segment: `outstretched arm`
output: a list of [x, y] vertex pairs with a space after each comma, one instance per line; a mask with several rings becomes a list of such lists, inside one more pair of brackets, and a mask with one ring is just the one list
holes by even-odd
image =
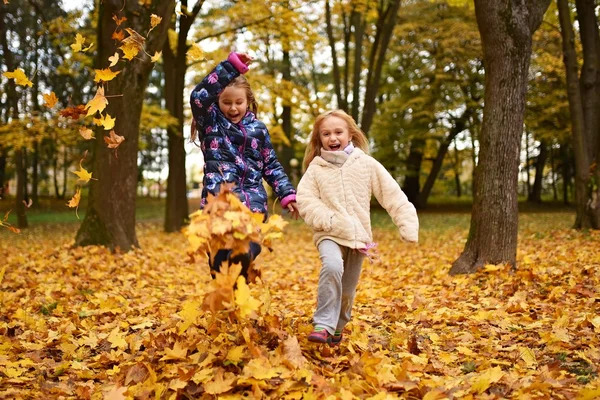
[[407, 198], [396, 181], [380, 163], [373, 159], [372, 178], [372, 189], [376, 198], [392, 218], [396, 226], [399, 228], [401, 237], [408, 242], [418, 242], [419, 222], [415, 207]]
[[310, 170], [307, 170], [298, 185], [298, 191], [297, 198], [299, 211], [300, 215], [309, 226], [318, 231], [330, 231], [332, 227], [332, 220], [335, 214], [323, 202], [320, 197], [318, 186]]
[[218, 65], [197, 85], [191, 93], [190, 99], [190, 103], [194, 119], [198, 128], [202, 129], [206, 119], [209, 115], [211, 107], [217, 100], [218, 96], [231, 81], [238, 76], [248, 71], [247, 63], [252, 60], [246, 55], [232, 52], [227, 59]]

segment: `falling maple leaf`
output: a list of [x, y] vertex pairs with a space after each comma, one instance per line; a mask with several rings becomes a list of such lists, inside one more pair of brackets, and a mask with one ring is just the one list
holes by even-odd
[[137, 45], [129, 43], [130, 44], [124, 44], [118, 48], [123, 52], [123, 58], [129, 60], [133, 60], [133, 59], [139, 52], [140, 51]]
[[116, 41], [121, 42], [124, 38], [125, 36], [123, 31], [122, 30], [118, 30], [118, 31], [113, 32], [111, 38], [112, 39]]
[[10, 210], [6, 212], [6, 213], [3, 220], [0, 221], [0, 226], [2, 226], [6, 228], [14, 233], [20, 233], [20, 229], [17, 228], [12, 226], [9, 222], [8, 224], [8, 217], [11, 211]]
[[113, 13], [112, 18], [115, 22], [117, 26], [120, 26], [123, 22], [127, 21], [127, 17], [119, 17]]
[[101, 112], [107, 107], [108, 101], [105, 96], [103, 87], [98, 87], [97, 91], [93, 99], [88, 102], [85, 107], [88, 111], [86, 115], [87, 116], [93, 115], [97, 112]]
[[44, 105], [49, 108], [52, 108], [57, 104], [58, 100], [58, 99], [53, 91], [49, 94], [43, 94], [43, 98], [45, 102], [45, 104]]
[[259, 300], [256, 299], [251, 296], [249, 288], [244, 277], [240, 275], [237, 279], [237, 287], [235, 291], [235, 302], [239, 308], [241, 318], [252, 315], [258, 310], [261, 304]]
[[187, 55], [188, 60], [195, 61], [202, 60], [204, 57], [204, 53], [201, 49], [199, 45], [197, 43], [193, 43], [190, 49], [188, 50]]
[[4, 72], [3, 75], [4, 76], [9, 79], [14, 79], [17, 85], [23, 86], [27, 86], [32, 87], [34, 83], [30, 81], [25, 74], [24, 70], [19, 68], [11, 72]]
[[162, 17], [160, 17], [154, 14], [151, 14], [151, 26], [148, 32], [149, 33], [162, 21]]
[[159, 61], [161, 61], [160, 60], [162, 56], [162, 51], [158, 51], [156, 52], [155, 52], [154, 56], [151, 57], [151, 62], [155, 63]]
[[109, 68], [105, 68], [107, 69], [98, 70], [100, 69], [95, 69], [96, 74], [94, 80], [94, 82], [106, 82], [110, 81], [116, 77], [121, 71], [113, 71]]
[[99, 125], [103, 126], [104, 130], [110, 130], [114, 128], [116, 119], [111, 117], [108, 113], [96, 121], [94, 122], [98, 125]]
[[119, 60], [119, 55], [116, 51], [115, 54], [113, 56], [109, 57], [108, 56], [108, 61], [109, 59], [110, 63], [109, 67], [112, 67], [116, 65]]
[[71, 44], [70, 46], [74, 52], [85, 52], [89, 50], [93, 46], [92, 42], [87, 48], [83, 48], [86, 38], [81, 35], [81, 34], [77, 33], [75, 39], [75, 43]]
[[71, 208], [76, 208], [76, 215], [79, 220], [78, 213], [78, 207], [80, 202], [81, 196], [81, 189], [77, 188], [76, 192], [66, 205]]
[[66, 118], [70, 118], [74, 120], [75, 120], [79, 119], [82, 115], [86, 115], [86, 109], [84, 105], [77, 105], [79, 106], [65, 108], [59, 112], [60, 115]]
[[130, 35], [120, 42], [124, 44], [120, 48], [124, 53], [124, 58], [131, 60], [136, 55], [143, 50], [145, 42], [145, 38], [134, 30], [130, 28], [126, 28], [125, 31]]
[[71, 171], [79, 177], [78, 181], [84, 181], [82, 182], [87, 183], [92, 179], [92, 173], [89, 172], [83, 168], [80, 160], [80, 169], [77, 171]]
[[94, 139], [93, 132], [92, 130], [84, 126], [81, 126], [79, 130], [80, 135], [86, 140], [89, 140]]
[[117, 149], [120, 145], [124, 140], [124, 136], [120, 136], [115, 133], [112, 129], [109, 134], [109, 136], [105, 136], [104, 139], [105, 142], [108, 146], [108, 148], [112, 148]]

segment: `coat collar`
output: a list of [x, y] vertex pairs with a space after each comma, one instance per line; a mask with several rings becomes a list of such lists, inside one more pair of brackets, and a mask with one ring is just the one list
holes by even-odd
[[[347, 155], [347, 159], [342, 163], [344, 165], [339, 165], [333, 162], [329, 162], [322, 156], [316, 156], [311, 163], [311, 165], [316, 165], [324, 167], [335, 168], [341, 168], [350, 165], [360, 157], [365, 154], [359, 147], [355, 147], [351, 154]], [[327, 152], [330, 154], [336, 152]]]

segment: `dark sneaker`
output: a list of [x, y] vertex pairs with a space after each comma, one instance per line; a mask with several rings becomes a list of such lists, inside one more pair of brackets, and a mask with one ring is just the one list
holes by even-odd
[[340, 335], [331, 335], [331, 343], [330, 343], [332, 346], [339, 345], [341, 342], [343, 338], [343, 333], [338, 334]]
[[332, 335], [331, 335], [327, 332], [328, 331], [324, 329], [322, 330], [316, 331], [316, 330], [311, 333], [308, 337], [308, 341], [318, 343], [325, 343], [330, 344], [332, 341]]

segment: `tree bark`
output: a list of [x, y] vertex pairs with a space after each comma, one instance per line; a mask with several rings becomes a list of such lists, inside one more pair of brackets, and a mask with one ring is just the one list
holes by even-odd
[[337, 51], [335, 47], [337, 41], [334, 36], [331, 15], [331, 8], [329, 0], [326, 0], [325, 5], [326, 29], [327, 36], [332, 57], [333, 73], [334, 87], [336, 98], [338, 108], [345, 110], [347, 107], [345, 99], [342, 95], [341, 88], [341, 77], [340, 70], [337, 58]]
[[[189, 215], [189, 210], [187, 198], [186, 157], [183, 133], [184, 107], [185, 75], [188, 67], [186, 57], [189, 46], [187, 42], [188, 33], [204, 2], [199, 0], [189, 14], [179, 16], [179, 27], [176, 54], [173, 53], [168, 40], [165, 41], [163, 46], [165, 79], [165, 91], [166, 107], [170, 114], [178, 120], [177, 126], [168, 127], [168, 156], [169, 174], [167, 180], [167, 191], [164, 226], [165, 232], [175, 232], [182, 229]], [[187, 0], [183, 0], [182, 4], [187, 10]]]
[[385, 9], [380, 10], [380, 25], [377, 30], [376, 37], [381, 40], [375, 40], [371, 54], [370, 66], [368, 73], [366, 84], [366, 91], [364, 101], [364, 107], [361, 122], [361, 128], [367, 135], [371, 127], [376, 110], [376, 99], [381, 79], [381, 73], [386, 59], [386, 55], [393, 32], [396, 25], [398, 12], [400, 7], [400, 0], [393, 0], [388, 3]]
[[541, 0], [526, 2], [515, 2], [504, 0], [475, 0], [475, 11], [484, 51], [485, 81], [484, 117], [480, 138], [481, 150], [475, 178], [475, 190], [470, 229], [465, 248], [449, 271], [451, 275], [471, 273], [488, 263], [495, 264], [507, 263], [516, 269], [516, 258], [518, 223], [518, 173], [520, 142], [523, 130], [524, 111], [533, 34], [540, 24], [550, 0]]
[[0, 145], [0, 199], [5, 197], [5, 193], [6, 170], [6, 150], [2, 147]]
[[[24, 159], [25, 148], [22, 147], [14, 150], [15, 167], [17, 176], [16, 183], [17, 187], [14, 206], [17, 217], [17, 227], [23, 229], [28, 227], [28, 223], [25, 211], [25, 196], [26, 174]], [[5, 20], [6, 17], [7, 7], [0, 7], [0, 41], [2, 46], [5, 63], [8, 71], [14, 71], [15, 67], [14, 56], [8, 44], [7, 31]], [[15, 121], [19, 119], [19, 107], [15, 81], [9, 78], [7, 86], [7, 102], [12, 111], [11, 118]]]
[[[125, 138], [117, 150], [109, 149], [104, 142], [104, 133], [97, 129], [93, 165], [94, 176], [98, 179], [91, 182], [86, 215], [77, 233], [75, 242], [75, 246], [102, 245], [114, 250], [128, 251], [135, 247], [139, 247], [135, 227], [136, 186], [137, 182], [137, 158], [139, 135], [139, 126], [144, 94], [153, 65], [145, 54], [141, 51], [135, 59], [127, 63], [121, 73], [110, 82], [108, 95], [123, 95], [111, 98], [105, 112], [116, 118], [115, 133]], [[123, 2], [119, 0], [104, 0], [99, 6], [97, 68], [106, 68], [107, 59], [117, 51], [117, 45], [110, 35], [117, 28], [112, 15], [125, 16], [129, 27], [141, 34], [148, 32], [151, 13], [168, 20], [174, 11], [174, 0], [152, 2], [151, 11], [143, 7], [137, 2]], [[150, 35], [146, 43], [146, 50], [150, 55], [162, 47], [170, 24], [164, 23], [157, 26]]]
[[[598, 54], [595, 46], [598, 34], [593, 4], [591, 8], [592, 20], [587, 16], [581, 15], [590, 2], [576, 1], [579, 18], [584, 56], [584, 64], [579, 80], [577, 55], [575, 47], [575, 36], [571, 20], [568, 0], [557, 0], [563, 47], [563, 59], [566, 71], [567, 85], [572, 131], [572, 142], [575, 159], [575, 189], [576, 219], [574, 225], [575, 229], [600, 228], [599, 212], [600, 202], [597, 184], [595, 190], [591, 180], [593, 172], [590, 168], [600, 144], [598, 129], [596, 110], [594, 106], [598, 104], [598, 97], [595, 91], [599, 89], [596, 77], [598, 70]], [[594, 192], [598, 193], [594, 200]]]
[[421, 138], [413, 138], [411, 141], [409, 153], [406, 163], [407, 163], [407, 170], [406, 175], [402, 189], [411, 203], [415, 204], [417, 200], [420, 190], [420, 176], [423, 157], [423, 153], [425, 145], [425, 140]]
[[546, 162], [548, 154], [548, 145], [546, 141], [542, 140], [539, 147], [539, 154], [536, 158], [535, 165], [535, 175], [534, 182], [532, 186], [530, 194], [528, 197], [528, 202], [542, 204], [542, 186], [544, 175], [544, 169]]

